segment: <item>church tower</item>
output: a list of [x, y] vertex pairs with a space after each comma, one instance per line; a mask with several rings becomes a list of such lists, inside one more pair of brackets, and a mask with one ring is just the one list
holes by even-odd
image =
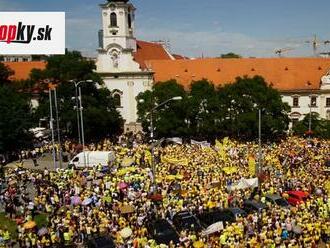
[[97, 64], [98, 72], [118, 72], [139, 70], [139, 65], [133, 61], [132, 53], [137, 51], [137, 47], [136, 40], [134, 36], [134, 25], [135, 15], [134, 17], [135, 7], [127, 0], [109, 0], [105, 3], [100, 5], [102, 12], [102, 25], [103, 29], [99, 31], [99, 39], [98, 60]]
[[99, 31], [99, 41], [98, 56], [96, 64], [97, 68], [97, 72], [102, 78], [104, 82], [104, 86], [110, 90], [115, 102], [117, 108], [125, 122], [124, 130], [135, 132], [141, 130], [141, 124], [137, 122], [137, 106], [136, 97], [140, 93], [151, 89], [153, 80], [153, 74], [152, 72], [142, 68], [140, 63], [136, 61], [136, 57], [141, 58], [138, 55], [141, 50], [141, 46], [136, 40], [134, 35], [135, 23], [135, 7], [127, 0], [107, 0], [106, 3], [100, 5], [101, 9], [102, 25], [102, 30]]

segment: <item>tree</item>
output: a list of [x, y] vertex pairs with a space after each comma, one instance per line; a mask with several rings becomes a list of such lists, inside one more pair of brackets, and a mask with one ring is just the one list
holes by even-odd
[[296, 125], [293, 126], [293, 132], [295, 135], [304, 136], [308, 136], [309, 134], [309, 123], [311, 119], [311, 129], [312, 133], [310, 134], [311, 136], [320, 138], [329, 139], [330, 137], [330, 121], [325, 119], [320, 118], [319, 114], [317, 113], [312, 113], [311, 117], [310, 119], [310, 114], [306, 115], [303, 120], [299, 121]]
[[217, 135], [219, 127], [219, 116], [221, 113], [221, 108], [220, 108], [216, 90], [213, 84], [205, 79], [199, 81], [195, 81], [190, 85], [190, 89], [189, 96], [187, 100], [188, 103], [185, 109], [187, 110], [187, 122], [190, 138], [202, 140], [206, 139], [210, 140], [214, 139]]
[[264, 139], [272, 140], [285, 134], [289, 123], [288, 113], [290, 109], [286, 103], [283, 103], [279, 92], [268, 85], [263, 78], [259, 76], [252, 77], [254, 78], [242, 77], [244, 78], [238, 77], [233, 84], [229, 84], [219, 88], [219, 94], [218, 94], [221, 107], [228, 111], [222, 120], [222, 135], [228, 135], [239, 139], [250, 140], [256, 139], [258, 136], [258, 110], [261, 109], [262, 115], [262, 135]]
[[[82, 57], [81, 53], [74, 51], [66, 51], [65, 55], [50, 56], [47, 62], [47, 66], [45, 70], [34, 70], [31, 75], [31, 79], [37, 82], [50, 78], [52, 82], [57, 83], [57, 94], [59, 106], [61, 129], [65, 131], [66, 135], [70, 138], [75, 138], [78, 136], [77, 131], [77, 121], [76, 112], [74, 109], [75, 101], [71, 98], [75, 96], [75, 85], [69, 80], [73, 79], [77, 82], [80, 81], [91, 80], [94, 82], [85, 82], [80, 84], [82, 95], [84, 121], [85, 141], [96, 141], [106, 137], [110, 137], [121, 133], [123, 124], [122, 118], [116, 109], [115, 104], [110, 91], [103, 86], [103, 82], [100, 76], [93, 71], [96, 69], [94, 62], [88, 60]], [[35, 114], [35, 121], [49, 115], [49, 97], [47, 91], [40, 94], [40, 104]], [[47, 89], [47, 84], [41, 84], [41, 88]]]
[[220, 58], [226, 59], [229, 58], [241, 58], [243, 57], [239, 55], [232, 52], [230, 52], [226, 54], [221, 54]]
[[[138, 103], [138, 115], [143, 127], [145, 132], [150, 132], [150, 113], [152, 108], [175, 96], [180, 96], [186, 99], [186, 93], [182, 85], [180, 85], [174, 80], [170, 80], [165, 82], [154, 84], [152, 91], [147, 91], [140, 93], [137, 97]], [[166, 105], [156, 110], [153, 115], [155, 132], [156, 137], [172, 137], [180, 135], [181, 136], [185, 131], [185, 119], [186, 111], [184, 107], [183, 101], [178, 102], [176, 101], [171, 101]]]
[[29, 132], [29, 130], [32, 126], [31, 117], [31, 110], [30, 99], [25, 95], [16, 92], [14, 88], [10, 87], [10, 85], [1, 85], [0, 90], [0, 152], [5, 154], [13, 151], [17, 151], [20, 149], [25, 148], [30, 146], [32, 141], [32, 136]]
[[13, 70], [12, 70], [7, 66], [4, 64], [0, 62], [0, 85], [2, 85], [6, 83], [9, 83], [10, 81], [10, 75], [11, 77], [14, 73]]
[[262, 134], [264, 139], [273, 140], [284, 135], [288, 127], [289, 119], [287, 114], [290, 109], [288, 105], [282, 102], [279, 92], [267, 84], [262, 77], [257, 76], [252, 78], [237, 78], [235, 82], [216, 89], [212, 83], [204, 79], [192, 83], [188, 92], [174, 80], [157, 83], [152, 90], [142, 93], [138, 96], [138, 100], [145, 100], [138, 104], [138, 112], [139, 118], [143, 125], [145, 131], [149, 131], [150, 123], [150, 113], [151, 107], [175, 96], [182, 96], [183, 100], [179, 102], [172, 102], [157, 111], [154, 115], [154, 125], [156, 128], [156, 136], [161, 137], [167, 137], [180, 136], [186, 138], [192, 138], [202, 140], [213, 140], [217, 137], [223, 137], [228, 136], [239, 139], [246, 140], [255, 140], [258, 136], [258, 109], [262, 109]]
[[91, 79], [97, 82], [102, 83], [101, 77], [95, 72], [96, 68], [95, 62], [87, 59], [82, 56], [80, 52], [76, 51], [70, 51], [66, 50], [66, 55], [56, 55], [48, 57], [47, 61], [46, 70], [35, 69], [31, 71], [31, 79], [37, 82], [46, 79], [51, 79], [55, 82], [67, 82], [73, 79], [78, 81]]

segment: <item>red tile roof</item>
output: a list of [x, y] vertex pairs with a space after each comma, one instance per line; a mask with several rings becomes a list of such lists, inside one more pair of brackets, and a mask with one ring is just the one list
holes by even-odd
[[4, 64], [8, 66], [14, 71], [14, 75], [9, 79], [13, 80], [25, 80], [29, 78], [30, 73], [32, 69], [45, 69], [46, 65], [46, 62], [42, 61], [34, 61], [30, 62], [4, 62]]
[[146, 69], [147, 67], [145, 62], [149, 60], [170, 60], [172, 59], [170, 55], [164, 48], [161, 44], [151, 42], [141, 41], [137, 40], [137, 51], [133, 54], [134, 60], [140, 64], [141, 69]]
[[330, 70], [330, 59], [320, 58], [253, 58], [231, 59], [221, 59], [211, 58], [209, 59], [183, 60], [155, 60], [147, 62], [149, 68], [155, 72], [154, 77], [155, 81], [158, 82], [175, 79], [188, 89], [192, 81], [196, 81], [205, 78], [217, 85], [222, 85], [234, 82], [236, 77], [245, 75], [251, 77], [259, 75], [265, 78], [266, 82], [273, 85], [273, 87], [283, 91], [288, 90], [306, 90], [314, 89], [316, 90], [320, 88], [320, 78]]

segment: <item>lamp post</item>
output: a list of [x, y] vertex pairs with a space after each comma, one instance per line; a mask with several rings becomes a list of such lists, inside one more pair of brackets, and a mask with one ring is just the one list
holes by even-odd
[[53, 158], [54, 168], [56, 171], [56, 162], [55, 147], [54, 134], [53, 117], [52, 100], [51, 87], [49, 87], [49, 95], [50, 111], [50, 125], [52, 141], [52, 152]]
[[254, 104], [254, 107], [258, 107], [258, 163], [256, 163], [256, 166], [255, 171], [258, 177], [258, 186], [260, 190], [261, 184], [260, 179], [260, 175], [262, 171], [262, 139], [261, 141], [262, 135], [261, 131], [262, 119], [262, 108], [256, 104]]
[[[261, 135], [261, 108], [259, 108], [258, 113], [259, 118], [257, 119], [259, 119], [258, 124], [258, 151], [259, 149], [258, 156], [258, 175], [259, 173], [259, 176], [262, 171], [262, 152]], [[261, 185], [260, 178], [259, 179], [259, 186]]]
[[85, 148], [84, 132], [83, 115], [82, 98], [81, 93], [81, 89], [79, 86], [79, 107], [80, 113], [81, 125], [81, 129], [82, 133], [81, 134], [83, 150], [84, 162], [84, 167], [86, 167], [86, 162], [85, 151], [84, 146]]
[[311, 114], [312, 116], [312, 92], [311, 85], [312, 85], [310, 81], [307, 82], [307, 86], [309, 89], [309, 93], [310, 91], [309, 96], [310, 100], [309, 107], [309, 118], [308, 129], [309, 139], [311, 139], [312, 125], [312, 119]]
[[[311, 139], [312, 125], [312, 103], [311, 105], [312, 101], [311, 103], [310, 101], [309, 108], [309, 123], [308, 127], [309, 139]], [[310, 100], [311, 102], [311, 98], [312, 99], [310, 96]]]
[[58, 142], [59, 150], [58, 148], [59, 156], [59, 163], [61, 169], [62, 167], [62, 152], [61, 139], [60, 134], [59, 119], [58, 108], [57, 97], [56, 88], [54, 88], [54, 101], [56, 116], [57, 133]]
[[75, 100], [76, 108], [75, 106], [76, 112], [77, 120], [78, 136], [78, 140], [80, 145], [82, 141], [81, 138], [81, 131], [79, 113], [79, 107], [78, 90], [78, 86], [82, 83], [87, 82], [92, 83], [93, 81], [94, 80], [89, 80], [76, 82], [75, 80], [70, 80], [70, 82], [74, 83], [75, 89]]
[[[166, 104], [171, 101], [178, 101], [183, 99], [182, 96], [175, 96], [153, 107], [149, 113], [146, 115], [150, 114], [150, 134], [151, 142], [153, 142], [154, 136], [154, 131], [153, 116], [155, 111]], [[153, 191], [155, 191], [156, 187], [155, 183], [156, 181], [156, 168], [154, 160], [154, 146], [152, 146], [151, 149], [151, 168], [153, 177], [152, 180]], [[142, 99], [138, 102], [142, 103], [145, 101]]]

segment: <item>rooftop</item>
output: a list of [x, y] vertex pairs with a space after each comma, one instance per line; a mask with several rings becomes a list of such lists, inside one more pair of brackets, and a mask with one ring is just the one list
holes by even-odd
[[32, 69], [45, 69], [46, 65], [46, 62], [42, 61], [32, 61], [30, 62], [4, 62], [4, 64], [8, 66], [14, 71], [14, 75], [9, 79], [13, 80], [24, 80], [28, 79]]
[[146, 61], [151, 60], [172, 60], [173, 58], [165, 49], [161, 44], [156, 43], [137, 40], [137, 50], [134, 54], [133, 52], [134, 59], [136, 62], [140, 64], [141, 69], [146, 69], [147, 67], [146, 65]]
[[330, 70], [330, 59], [324, 58], [252, 58], [230, 59], [206, 58], [208, 59], [182, 60], [155, 60], [147, 61], [148, 68], [155, 72], [154, 77], [156, 82], [166, 81], [174, 78], [188, 90], [192, 81], [197, 81], [205, 78], [217, 85], [223, 85], [234, 82], [237, 77], [249, 76], [250, 77], [257, 75], [264, 77], [267, 83], [271, 84], [275, 88], [282, 91], [299, 90], [319, 90], [321, 77], [325, 75]]

